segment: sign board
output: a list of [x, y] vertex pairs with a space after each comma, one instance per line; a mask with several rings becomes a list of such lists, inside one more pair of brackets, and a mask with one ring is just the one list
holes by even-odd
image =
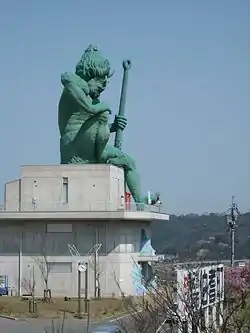
[[8, 295], [9, 288], [8, 283], [8, 276], [4, 275], [5, 276], [1, 275], [0, 278], [0, 296], [4, 295]]
[[79, 264], [78, 267], [78, 271], [82, 273], [86, 271], [87, 268], [86, 265], [82, 264]]
[[[183, 268], [179, 268], [176, 270], [177, 274], [177, 295], [179, 295], [177, 302], [181, 313], [185, 313], [186, 309], [185, 302], [188, 303], [190, 302], [190, 306], [198, 309], [201, 308], [205, 308], [209, 306], [212, 306], [223, 301], [224, 297], [224, 269], [223, 265], [218, 264], [196, 268], [187, 269]], [[183, 296], [187, 300], [183, 302]]]

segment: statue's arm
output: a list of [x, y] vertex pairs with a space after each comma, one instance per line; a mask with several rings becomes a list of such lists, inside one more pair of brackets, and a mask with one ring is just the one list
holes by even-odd
[[81, 79], [75, 74], [72, 74], [67, 72], [61, 75], [61, 81], [65, 89], [69, 92], [71, 96], [75, 101], [84, 111], [85, 112], [92, 114], [97, 114], [95, 113], [106, 111], [108, 107], [105, 107], [100, 103], [96, 105], [91, 104], [88, 100], [87, 96], [88, 88], [87, 83]]

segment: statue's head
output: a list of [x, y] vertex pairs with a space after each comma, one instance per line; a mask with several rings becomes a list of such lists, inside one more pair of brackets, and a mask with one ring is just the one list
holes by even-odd
[[76, 74], [88, 83], [89, 86], [90, 96], [94, 99], [98, 98], [101, 93], [105, 88], [107, 86], [108, 80], [113, 74], [109, 61], [103, 57], [97, 47], [93, 45], [89, 45], [89, 46], [85, 51], [82, 56], [76, 67]]

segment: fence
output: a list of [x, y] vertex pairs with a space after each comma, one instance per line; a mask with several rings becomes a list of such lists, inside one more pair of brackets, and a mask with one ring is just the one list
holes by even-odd
[[101, 211], [105, 212], [112, 211], [132, 211], [130, 212], [141, 211], [155, 213], [164, 213], [163, 210], [162, 204], [154, 205], [148, 205], [143, 203], [137, 204], [133, 202], [131, 203], [124, 203], [124, 204], [116, 202], [104, 201], [83, 202], [79, 201], [75, 202], [64, 203], [60, 201], [37, 201], [36, 202], [32, 201], [27, 201], [16, 204], [6, 204], [6, 207], [0, 205], [0, 212], [16, 212], [20, 211], [25, 212], [35, 211], [40, 212], [48, 212], [53, 211], [60, 212], [73, 211], [78, 212]]

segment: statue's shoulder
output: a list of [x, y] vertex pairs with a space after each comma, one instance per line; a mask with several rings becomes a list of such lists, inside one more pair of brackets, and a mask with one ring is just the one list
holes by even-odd
[[89, 88], [87, 82], [84, 80], [78, 75], [74, 73], [68, 72], [66, 72], [61, 75], [61, 81], [64, 86], [67, 84], [71, 83], [78, 86], [80, 88], [88, 95], [89, 93]]

